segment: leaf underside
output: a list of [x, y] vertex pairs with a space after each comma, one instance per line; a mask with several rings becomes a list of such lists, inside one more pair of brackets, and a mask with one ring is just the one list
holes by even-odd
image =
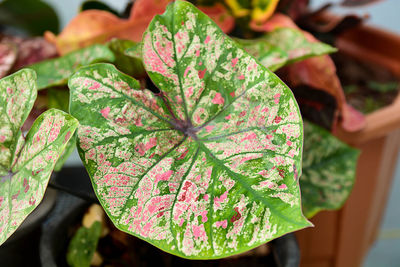
[[187, 2], [177, 1], [169, 5], [163, 16], [156, 16], [143, 36], [143, 60], [148, 74], [161, 93], [156, 95], [148, 90], [141, 90], [138, 82], [107, 64], [98, 64], [84, 67], [70, 78], [71, 100], [70, 111], [80, 122], [78, 133], [78, 150], [91, 178], [96, 193], [107, 214], [119, 229], [139, 237], [168, 252], [185, 258], [200, 259], [221, 258], [248, 250], [284, 234], [310, 225], [301, 212], [300, 197], [297, 176], [301, 169], [302, 123], [298, 107], [290, 90], [274, 75], [239, 48], [210, 19]]
[[327, 131], [309, 122], [304, 122], [304, 133], [303, 172], [300, 181], [302, 197], [303, 212], [307, 218], [310, 218], [318, 212], [322, 210], [335, 210], [341, 208], [347, 199], [354, 185], [357, 159], [359, 155], [359, 151], [343, 143]]
[[110, 62], [114, 62], [114, 55], [106, 46], [98, 44], [72, 52], [60, 57], [43, 61], [29, 66], [32, 69], [37, 73], [37, 86], [38, 90], [54, 86], [67, 84], [68, 78], [80, 67], [96, 62], [102, 62], [106, 61]]
[[38, 117], [25, 137], [20, 130], [31, 109], [36, 98], [35, 73], [31, 70], [25, 69], [0, 80], [0, 245], [4, 242], [18, 227], [31, 212], [38, 206], [42, 199], [49, 179], [58, 158], [65, 146], [77, 127], [78, 123], [74, 118], [64, 112], [52, 109], [47, 111]]

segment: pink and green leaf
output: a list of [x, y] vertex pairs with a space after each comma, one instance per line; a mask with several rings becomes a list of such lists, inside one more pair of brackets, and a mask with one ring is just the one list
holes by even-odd
[[213, 21], [187, 2], [177, 1], [168, 6], [164, 14], [153, 19], [143, 37], [143, 61], [150, 78], [161, 91], [158, 95], [146, 89], [141, 91], [138, 82], [107, 64], [96, 64], [82, 68], [69, 79], [71, 94], [70, 112], [81, 122], [78, 131], [78, 150], [91, 179], [98, 198], [110, 218], [119, 229], [139, 237], [168, 252], [182, 257], [196, 259], [219, 258], [243, 252], [282, 235], [311, 225], [301, 212], [298, 176], [301, 171], [302, 137], [302, 122], [298, 107], [290, 90], [272, 73], [256, 61], [220, 30]]
[[28, 69], [24, 69], [6, 77], [0, 80], [0, 176], [6, 175], [10, 169], [16, 153], [18, 140], [22, 137], [21, 128], [28, 116], [36, 99], [37, 93], [35, 79], [36, 81], [36, 75], [34, 71]]
[[357, 160], [359, 155], [359, 150], [350, 147], [339, 140], [326, 130], [309, 122], [304, 122], [304, 129], [303, 175], [300, 180], [303, 211], [306, 217], [310, 218], [318, 212], [322, 210], [335, 210], [341, 208], [349, 196], [354, 184]]
[[54, 86], [63, 85], [67, 83], [69, 76], [73, 74], [76, 70], [82, 66], [97, 62], [113, 62], [115, 59], [114, 55], [110, 49], [103, 45], [94, 45], [67, 54], [61, 57], [47, 60], [31, 65], [28, 67], [36, 71], [38, 77], [37, 82], [38, 90]]
[[39, 204], [43, 197], [51, 174], [60, 154], [61, 154], [78, 125], [78, 122], [71, 116], [61, 111], [52, 109], [45, 112], [35, 121], [25, 139], [20, 139], [19, 148], [14, 151], [14, 157], [15, 161], [6, 175], [1, 175], [0, 188], [0, 245], [14, 232], [25, 219]]
[[274, 71], [283, 66], [312, 57], [335, 52], [336, 49], [326, 44], [319, 42], [312, 42], [308, 41], [301, 31], [293, 28], [277, 28], [272, 31], [264, 34], [261, 38], [251, 40], [241, 39], [236, 39], [237, 42], [250, 54], [260, 61], [261, 63], [272, 71]]

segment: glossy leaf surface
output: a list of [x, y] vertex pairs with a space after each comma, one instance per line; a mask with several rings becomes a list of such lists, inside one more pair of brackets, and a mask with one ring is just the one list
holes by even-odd
[[300, 182], [302, 197], [302, 202], [304, 214], [309, 218], [313, 216], [318, 212], [322, 210], [333, 210], [341, 208], [347, 199], [354, 184], [355, 178], [356, 167], [359, 151], [343, 143], [326, 130], [309, 122], [304, 122], [304, 139], [303, 166], [303, 174], [301, 177]]
[[240, 39], [235, 40], [250, 54], [260, 61], [261, 63], [272, 71], [274, 71], [283, 66], [289, 64], [311, 57], [331, 53], [337, 50], [326, 44], [319, 42], [311, 42], [306, 39], [302, 32], [296, 29], [288, 28], [277, 28], [260, 38], [252, 40]]
[[166, 13], [153, 19], [143, 38], [143, 51], [144, 65], [153, 82], [162, 92], [156, 96], [148, 90], [140, 90], [136, 80], [117, 71], [112, 65], [98, 64], [82, 68], [70, 78], [71, 100], [70, 111], [81, 123], [78, 133], [78, 150], [92, 180], [96, 194], [111, 219], [119, 229], [137, 236], [168, 252], [182, 257], [198, 259], [219, 258], [243, 252], [284, 234], [310, 225], [301, 213], [297, 175], [300, 168], [302, 145], [302, 122], [297, 105], [291, 92], [278, 78], [241, 49], [217, 27], [215, 23], [187, 2], [177, 1], [168, 6]]
[[72, 239], [68, 247], [67, 260], [68, 264], [72, 267], [89, 267], [97, 247], [98, 242], [101, 234], [101, 222], [96, 221], [88, 228], [84, 226], [80, 227], [75, 234]]
[[62, 85], [67, 83], [69, 76], [73, 74], [76, 70], [82, 66], [87, 65], [91, 63], [103, 61], [114, 61], [114, 55], [106, 46], [102, 45], [95, 45], [76, 51], [72, 52], [61, 57], [40, 62], [29, 66], [32, 69], [36, 71], [38, 77], [37, 82], [38, 90], [57, 85]]

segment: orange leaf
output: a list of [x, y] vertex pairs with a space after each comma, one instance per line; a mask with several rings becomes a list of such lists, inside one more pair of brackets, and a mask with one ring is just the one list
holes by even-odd
[[[137, 42], [140, 42], [143, 34], [153, 17], [164, 12], [168, 4], [172, 0], [136, 0], [131, 10], [131, 14], [129, 19], [121, 19], [114, 15], [108, 12], [99, 10], [87, 10], [80, 13], [68, 24], [57, 37], [53, 33], [46, 31], [45, 36], [46, 40], [56, 45], [59, 54], [63, 55], [67, 53], [96, 43], [103, 43], [115, 38], [125, 39]], [[211, 16], [224, 31], [230, 31], [233, 27], [234, 22], [222, 5], [216, 5], [213, 7], [209, 7], [202, 9]]]

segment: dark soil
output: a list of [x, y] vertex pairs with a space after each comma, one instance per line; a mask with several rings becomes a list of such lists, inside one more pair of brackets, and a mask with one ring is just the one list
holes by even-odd
[[334, 61], [337, 69], [337, 73], [344, 89], [347, 101], [352, 106], [365, 114], [370, 113], [380, 108], [391, 104], [396, 97], [400, 89], [400, 79], [387, 70], [375, 65], [353, 59], [353, 58], [342, 53], [337, 53], [332, 55]]

